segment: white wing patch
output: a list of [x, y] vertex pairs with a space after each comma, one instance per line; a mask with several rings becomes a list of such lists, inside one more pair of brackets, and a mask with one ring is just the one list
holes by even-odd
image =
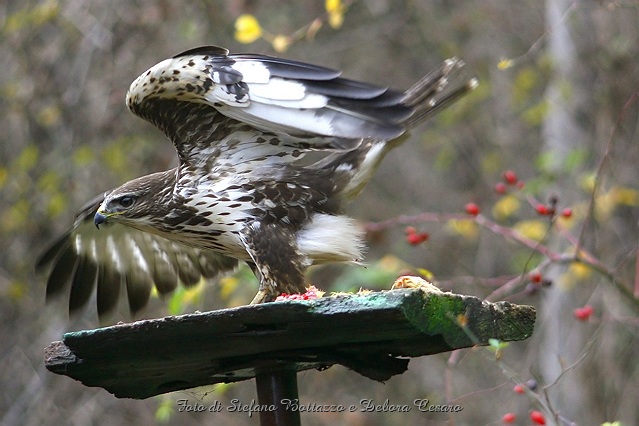
[[258, 83], [265, 84], [270, 82], [271, 75], [267, 68], [263, 63], [253, 60], [238, 60], [233, 64], [232, 68], [239, 72], [243, 77], [243, 81], [247, 83]]
[[256, 100], [261, 98], [270, 101], [277, 101], [281, 100], [294, 101], [300, 101], [305, 97], [306, 93], [304, 85], [298, 82], [285, 80], [280, 78], [272, 78], [271, 80], [265, 83], [250, 83], [249, 85], [250, 95], [251, 99]]
[[[242, 109], [234, 108], [219, 108], [220, 112], [228, 117], [244, 122], [260, 130], [281, 134], [303, 135], [308, 134], [329, 135], [333, 133], [333, 124], [329, 117], [318, 117], [315, 110], [310, 109], [306, 110], [300, 110], [277, 105], [270, 105], [254, 102], [247, 107]], [[341, 137], [348, 137], [346, 134]]]

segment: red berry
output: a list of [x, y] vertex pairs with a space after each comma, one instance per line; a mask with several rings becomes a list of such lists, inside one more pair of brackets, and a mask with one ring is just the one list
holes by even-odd
[[565, 218], [570, 218], [572, 215], [572, 209], [570, 208], [564, 208], [561, 213], [561, 216]]
[[415, 228], [411, 226], [407, 226], [405, 229], [405, 233], [408, 235], [417, 233]]
[[473, 216], [477, 216], [479, 214], [480, 210], [479, 206], [475, 203], [471, 202], [466, 204], [465, 209], [466, 213]]
[[548, 215], [550, 210], [546, 205], [542, 204], [537, 204], [535, 207], [536, 212], [540, 215]]
[[502, 182], [498, 182], [497, 184], [496, 182], [494, 189], [498, 194], [502, 194], [506, 193], [507, 189], [506, 185]]
[[532, 410], [530, 413], [530, 418], [533, 423], [541, 425], [545, 425], [546, 423], [545, 416], [540, 411]]
[[525, 392], [524, 387], [523, 385], [519, 384], [518, 384], [513, 387], [513, 391], [519, 394], [523, 394]]
[[589, 305], [584, 305], [583, 307], [577, 308], [574, 311], [574, 315], [577, 319], [581, 321], [585, 321], [589, 319], [594, 311], [593, 307]]
[[515, 172], [511, 170], [508, 170], [503, 173], [503, 178], [505, 182], [511, 185], [512, 185], [516, 184], [518, 180], [517, 176]]
[[409, 233], [408, 235], [407, 233], [406, 240], [407, 242], [412, 245], [416, 245], [420, 243], [420, 241], [419, 236], [415, 233]]
[[513, 423], [516, 419], [516, 415], [513, 413], [507, 413], [503, 415], [502, 419], [503, 423]]
[[410, 233], [406, 236], [406, 240], [409, 244], [413, 245], [417, 245], [420, 244], [424, 242], [429, 238], [429, 234], [427, 233]]
[[536, 271], [529, 273], [529, 280], [534, 283], [541, 283], [542, 279], [542, 276], [540, 272]]

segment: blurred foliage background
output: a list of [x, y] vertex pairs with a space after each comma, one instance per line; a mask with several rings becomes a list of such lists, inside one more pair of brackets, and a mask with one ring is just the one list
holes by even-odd
[[[3, 245], [0, 255], [0, 422], [7, 425], [73, 424], [88, 425], [235, 423], [256, 424], [258, 419], [235, 413], [178, 413], [177, 400], [228, 405], [234, 397], [247, 402], [256, 397], [252, 381], [178, 393], [142, 401], [118, 400], [107, 393], [46, 372], [43, 365], [43, 348], [67, 330], [98, 326], [94, 307], [69, 320], [64, 301], [44, 307], [45, 278], [32, 272], [36, 256], [72, 223], [74, 212], [90, 197], [140, 175], [170, 167], [177, 161], [171, 144], [154, 128], [128, 112], [123, 99], [131, 81], [150, 66], [187, 48], [208, 44], [307, 61], [344, 70], [345, 76], [403, 89], [450, 56], [461, 56], [481, 83], [475, 92], [413, 133], [409, 141], [390, 154], [371, 183], [349, 211], [363, 223], [422, 213], [463, 213], [466, 202], [475, 202], [486, 217], [563, 255], [574, 256], [576, 241], [598, 268], [568, 261], [555, 261], [473, 221], [417, 221], [412, 225], [430, 236], [427, 242], [412, 246], [405, 240], [404, 225], [396, 222], [370, 233], [369, 269], [335, 266], [313, 270], [311, 280], [324, 291], [387, 287], [401, 271], [426, 271], [446, 290], [536, 305], [539, 319], [532, 339], [505, 347], [499, 363], [487, 348], [413, 359], [407, 373], [380, 385], [339, 367], [299, 375], [300, 400], [320, 404], [359, 404], [360, 399], [411, 405], [414, 399], [463, 405], [463, 411], [452, 416], [430, 413], [303, 413], [303, 424], [497, 424], [505, 412], [513, 412], [522, 424], [532, 408], [545, 412], [548, 422], [639, 424], [637, 293], [632, 294], [637, 277], [639, 151], [637, 134], [639, 63], [639, 4], [635, 1], [517, 1], [361, 0], [350, 3], [310, 1], [109, 1], [7, 1], [0, 4], [0, 129], [0, 233]], [[180, 291], [169, 301], [156, 300], [142, 315], [148, 317], [248, 303], [257, 285], [245, 269], [215, 285], [202, 285], [192, 292]], [[535, 213], [535, 205], [556, 198], [558, 211], [569, 207], [571, 215], [554, 221]], [[505, 194], [494, 192], [506, 169], [515, 171], [525, 187], [508, 186]], [[534, 379], [539, 385], [523, 396], [512, 391], [514, 384]], [[574, 309], [593, 306], [593, 315], [575, 318]], [[530, 274], [540, 272], [546, 285], [536, 285]], [[123, 309], [112, 320], [131, 320]]]

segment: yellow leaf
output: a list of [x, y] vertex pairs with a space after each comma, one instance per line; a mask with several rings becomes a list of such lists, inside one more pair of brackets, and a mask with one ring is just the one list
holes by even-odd
[[434, 276], [433, 272], [427, 269], [423, 268], [417, 268], [417, 272], [423, 277], [427, 280], [432, 282], [434, 280]]
[[529, 125], [539, 125], [544, 119], [548, 114], [549, 108], [549, 103], [545, 101], [541, 101], [535, 105], [525, 110], [522, 114], [522, 119], [526, 121]]
[[288, 36], [279, 34], [273, 39], [272, 43], [273, 49], [277, 52], [281, 53], [286, 51], [290, 45], [292, 41], [292, 39]]
[[512, 216], [518, 212], [521, 205], [519, 199], [512, 194], [508, 194], [510, 195], [503, 196], [500, 200], [496, 202], [492, 209], [492, 213], [493, 217], [497, 220], [503, 220], [508, 218]]
[[155, 413], [155, 418], [158, 423], [168, 423], [174, 413], [173, 400], [165, 395], [163, 400], [158, 406]]
[[617, 203], [622, 205], [631, 206], [635, 206], [639, 205], [639, 191], [630, 188], [620, 187], [614, 190], [614, 195]]
[[545, 222], [540, 220], [527, 220], [516, 223], [512, 228], [523, 236], [536, 241], [541, 241], [545, 236], [547, 232], [547, 226]]
[[[480, 159], [481, 165], [482, 170], [487, 174], [495, 174], [500, 172], [504, 169], [500, 161], [504, 153], [496, 150], [495, 151], [484, 153], [482, 154], [482, 158]], [[453, 152], [456, 157], [459, 154]]]
[[503, 70], [507, 69], [513, 66], [513, 61], [510, 59], [502, 58], [499, 62], [497, 66], [498, 66], [498, 69]]
[[341, 0], [326, 0], [325, 3], [325, 9], [327, 13], [342, 12], [344, 7]]
[[477, 238], [479, 234], [479, 229], [477, 224], [473, 220], [467, 219], [463, 219], [459, 220], [450, 220], [446, 223], [449, 230], [468, 239], [473, 240]]
[[185, 291], [183, 301], [186, 304], [194, 304], [198, 303], [205, 289], [205, 284], [204, 279], [200, 279], [198, 283], [191, 287], [186, 288]]
[[578, 262], [573, 262], [568, 268], [565, 274], [561, 275], [561, 285], [565, 288], [570, 288], [579, 283], [580, 282], [585, 280], [591, 276], [593, 271], [588, 265]]
[[22, 151], [18, 157], [13, 164], [18, 167], [18, 170], [22, 172], [26, 172], [32, 169], [36, 164], [38, 160], [39, 156], [39, 151], [37, 146], [33, 145], [27, 145]]
[[574, 210], [572, 216], [566, 217], [562, 215], [558, 215], [556, 218], [558, 225], [563, 229], [569, 230], [574, 228], [578, 223], [577, 219], [583, 216], [583, 208], [579, 208]]
[[45, 0], [42, 4], [35, 6], [27, 6], [22, 9], [7, 16], [5, 23], [2, 29], [4, 32], [9, 34], [23, 30], [23, 29], [36, 28], [54, 19], [58, 16], [59, 10], [58, 2], [55, 0]]
[[603, 221], [607, 220], [614, 211], [616, 207], [617, 202], [616, 197], [613, 190], [612, 190], [596, 198], [595, 209], [595, 216], [599, 221]]
[[344, 17], [343, 13], [339, 12], [341, 13], [334, 12], [329, 14], [328, 21], [329, 25], [334, 29], [338, 29], [342, 26], [344, 18]]
[[235, 24], [235, 39], [239, 42], [244, 44], [248, 44], [253, 42], [261, 37], [263, 32], [261, 27], [257, 19], [253, 15], [247, 14], [243, 14], [236, 19]]
[[53, 170], [49, 170], [42, 175], [38, 180], [37, 185], [38, 190], [51, 193], [55, 192], [59, 190], [61, 186], [61, 181], [59, 173]]
[[8, 179], [8, 174], [9, 176], [8, 170], [4, 167], [0, 167], [0, 188], [2, 188], [6, 183]]
[[579, 262], [575, 262], [570, 265], [568, 269], [568, 272], [573, 275], [577, 278], [582, 280], [590, 277], [592, 273], [592, 269], [587, 265], [583, 263]]
[[21, 199], [12, 204], [2, 219], [3, 223], [2, 224], [6, 231], [17, 231], [23, 228], [27, 223], [28, 217], [32, 207], [28, 200], [24, 199]]
[[61, 193], [55, 193], [50, 199], [47, 206], [47, 212], [50, 217], [57, 217], [66, 210], [67, 206], [67, 200], [65, 196]]
[[235, 291], [240, 281], [238, 277], [231, 275], [222, 277], [219, 281], [219, 285], [221, 297], [225, 300], [229, 299]]
[[596, 175], [594, 173], [583, 176], [582, 177], [580, 181], [580, 185], [582, 189], [588, 192], [592, 192], [595, 188], [596, 182]]
[[61, 110], [55, 105], [48, 105], [40, 110], [36, 115], [36, 119], [38, 123], [45, 127], [52, 127], [60, 122], [61, 116]]
[[94, 161], [95, 154], [93, 148], [86, 146], [82, 146], [73, 151], [72, 159], [75, 164], [79, 166], [85, 166], [89, 164]]
[[342, 26], [346, 9], [341, 0], [325, 0], [325, 8], [328, 14], [328, 22], [330, 26], [334, 29], [338, 29]]
[[17, 281], [10, 283], [8, 290], [4, 294], [10, 296], [8, 297], [14, 301], [22, 300], [24, 296], [28, 294], [27, 291], [27, 286], [23, 283]]
[[231, 388], [235, 386], [235, 383], [231, 382], [232, 383], [220, 383], [216, 384], [213, 388], [213, 392], [217, 395], [223, 395], [227, 393]]

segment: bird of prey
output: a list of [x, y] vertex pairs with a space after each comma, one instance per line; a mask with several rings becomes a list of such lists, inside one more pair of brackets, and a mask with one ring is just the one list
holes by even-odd
[[[272, 302], [279, 294], [305, 292], [305, 271], [310, 265], [331, 262], [358, 262], [362, 259], [363, 231], [342, 212], [345, 202], [356, 196], [371, 177], [384, 155], [402, 140], [402, 134], [475, 87], [478, 81], [463, 77], [461, 60], [452, 58], [404, 92], [343, 78], [341, 72], [321, 66], [256, 54], [230, 54], [225, 48], [206, 46], [185, 51], [148, 69], [131, 84], [125, 102], [133, 113], [156, 126], [172, 141], [180, 161], [178, 167], [134, 179], [91, 200], [79, 213], [72, 228], [48, 249], [36, 263], [39, 270], [51, 264], [46, 293], [48, 298], [71, 286], [69, 307], [72, 312], [87, 303], [97, 284], [97, 307], [99, 316], [115, 308], [122, 287], [126, 290], [130, 311], [135, 312], [147, 304], [153, 285], [161, 295], [172, 291], [180, 283], [188, 286], [234, 268], [240, 260], [248, 264], [259, 280], [259, 290], [252, 303]], [[304, 162], [300, 161], [309, 152], [319, 153]]]

